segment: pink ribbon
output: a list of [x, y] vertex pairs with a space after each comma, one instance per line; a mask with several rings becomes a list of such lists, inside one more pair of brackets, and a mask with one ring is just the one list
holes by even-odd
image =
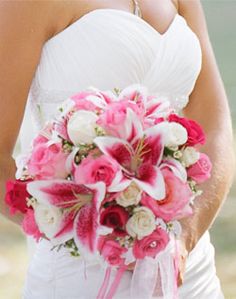
[[133, 274], [131, 282], [131, 290], [130, 299], [151, 299], [154, 295], [160, 299], [177, 299], [178, 297], [177, 276], [178, 278], [178, 255], [177, 244], [175, 244], [175, 240], [172, 239], [164, 251], [160, 252], [155, 259], [150, 257], [146, 257], [141, 260], [137, 260]]
[[[141, 260], [137, 260], [136, 263], [131, 282], [130, 297], [132, 299], [148, 299], [153, 298], [153, 294], [156, 286], [157, 297], [161, 299], [178, 299], [178, 286], [177, 284], [179, 268], [179, 251], [177, 242], [175, 238], [169, 244], [164, 251], [160, 252], [155, 259], [148, 257]], [[112, 266], [107, 267], [102, 285], [97, 296], [97, 299], [112, 299], [119, 285], [127, 266], [124, 265], [117, 270], [114, 280], [109, 288]]]
[[112, 299], [118, 287], [124, 273], [127, 267], [124, 265], [117, 270], [113, 283], [112, 283], [110, 288], [108, 291], [108, 286], [110, 281], [111, 271], [112, 266], [107, 267], [103, 283], [101, 287], [97, 296], [97, 299]]

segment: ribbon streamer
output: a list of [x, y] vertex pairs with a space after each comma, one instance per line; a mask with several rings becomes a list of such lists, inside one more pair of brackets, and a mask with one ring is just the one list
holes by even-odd
[[[149, 299], [153, 298], [160, 299], [178, 299], [178, 289], [177, 285], [178, 269], [178, 245], [176, 239], [171, 239], [167, 247], [154, 258], [148, 257], [136, 261], [134, 271], [132, 276], [130, 292], [130, 299]], [[103, 282], [96, 299], [112, 299], [119, 285], [121, 279], [127, 267], [125, 266], [121, 267], [117, 270], [116, 275], [109, 289], [108, 288], [110, 283], [111, 271], [111, 266], [108, 265]]]
[[132, 278], [131, 284], [130, 297], [132, 299], [148, 299], [152, 298], [165, 299], [178, 299], [177, 286], [177, 282], [178, 268], [177, 261], [176, 257], [178, 256], [176, 240], [172, 240], [166, 248], [166, 249], [158, 254], [155, 259], [147, 257], [142, 260], [138, 260], [136, 264]]

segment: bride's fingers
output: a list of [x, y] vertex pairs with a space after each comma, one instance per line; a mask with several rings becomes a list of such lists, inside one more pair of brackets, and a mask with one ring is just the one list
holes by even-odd
[[132, 271], [133, 271], [135, 266], [135, 262], [131, 263], [127, 265], [127, 270]]
[[184, 275], [186, 267], [186, 263], [187, 257], [186, 255], [180, 254], [179, 259], [179, 269], [177, 281], [178, 287], [179, 287], [183, 284], [184, 280]]

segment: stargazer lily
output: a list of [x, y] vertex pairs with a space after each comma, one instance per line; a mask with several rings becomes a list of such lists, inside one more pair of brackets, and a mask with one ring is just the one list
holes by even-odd
[[98, 182], [94, 184], [80, 185], [68, 180], [44, 180], [40, 181], [35, 181], [28, 184], [27, 187], [28, 192], [37, 200], [37, 204], [34, 208], [37, 209], [37, 205], [46, 205], [50, 211], [51, 206], [58, 208], [62, 213], [61, 220], [55, 230], [56, 231], [51, 241], [55, 244], [63, 243], [69, 239], [74, 238], [80, 252], [87, 251], [94, 252], [96, 247], [98, 231], [103, 228], [100, 228], [99, 211], [101, 203], [105, 196], [105, 192], [106, 188], [104, 182]]
[[[133, 181], [143, 190], [152, 197], [158, 200], [165, 198], [165, 185], [163, 177], [159, 167], [163, 155], [164, 145], [164, 141], [163, 143], [164, 135], [163, 128], [159, 128], [158, 124], [150, 128], [143, 130], [141, 123], [136, 114], [132, 110], [128, 108], [126, 122], [129, 129], [129, 133], [126, 140], [117, 137], [107, 136], [100, 136], [95, 138], [94, 142], [102, 152], [116, 160], [121, 165], [126, 182], [126, 188]], [[113, 186], [113, 192], [116, 192], [116, 186]]]

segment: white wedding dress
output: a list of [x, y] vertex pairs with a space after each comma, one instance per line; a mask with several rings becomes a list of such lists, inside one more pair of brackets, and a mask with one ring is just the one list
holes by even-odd
[[[149, 92], [162, 95], [169, 99], [174, 107], [180, 110], [188, 103], [188, 98], [194, 86], [201, 68], [202, 54], [198, 38], [181, 15], [176, 14], [166, 32], [161, 34], [139, 16], [126, 11], [107, 8], [101, 8], [89, 12], [64, 30], [46, 42], [43, 48], [40, 62], [36, 71], [29, 94], [25, 113], [19, 137], [22, 154], [28, 147], [33, 137], [47, 120], [55, 113], [57, 106], [69, 96], [90, 86], [105, 90], [112, 89], [116, 87], [121, 89], [133, 83], [139, 83], [147, 86]], [[67, 250], [51, 251], [51, 246], [48, 241], [44, 240], [36, 244], [29, 266], [23, 293], [23, 299], [95, 299], [103, 278], [103, 271], [97, 264], [85, 264], [80, 258], [76, 259], [70, 256]], [[209, 240], [209, 233], [206, 232], [188, 258], [184, 284], [179, 290], [180, 299], [220, 299], [224, 298], [215, 272], [214, 249]], [[129, 290], [132, 272], [127, 271], [123, 277], [117, 292], [114, 298], [123, 299], [129, 299]]]

